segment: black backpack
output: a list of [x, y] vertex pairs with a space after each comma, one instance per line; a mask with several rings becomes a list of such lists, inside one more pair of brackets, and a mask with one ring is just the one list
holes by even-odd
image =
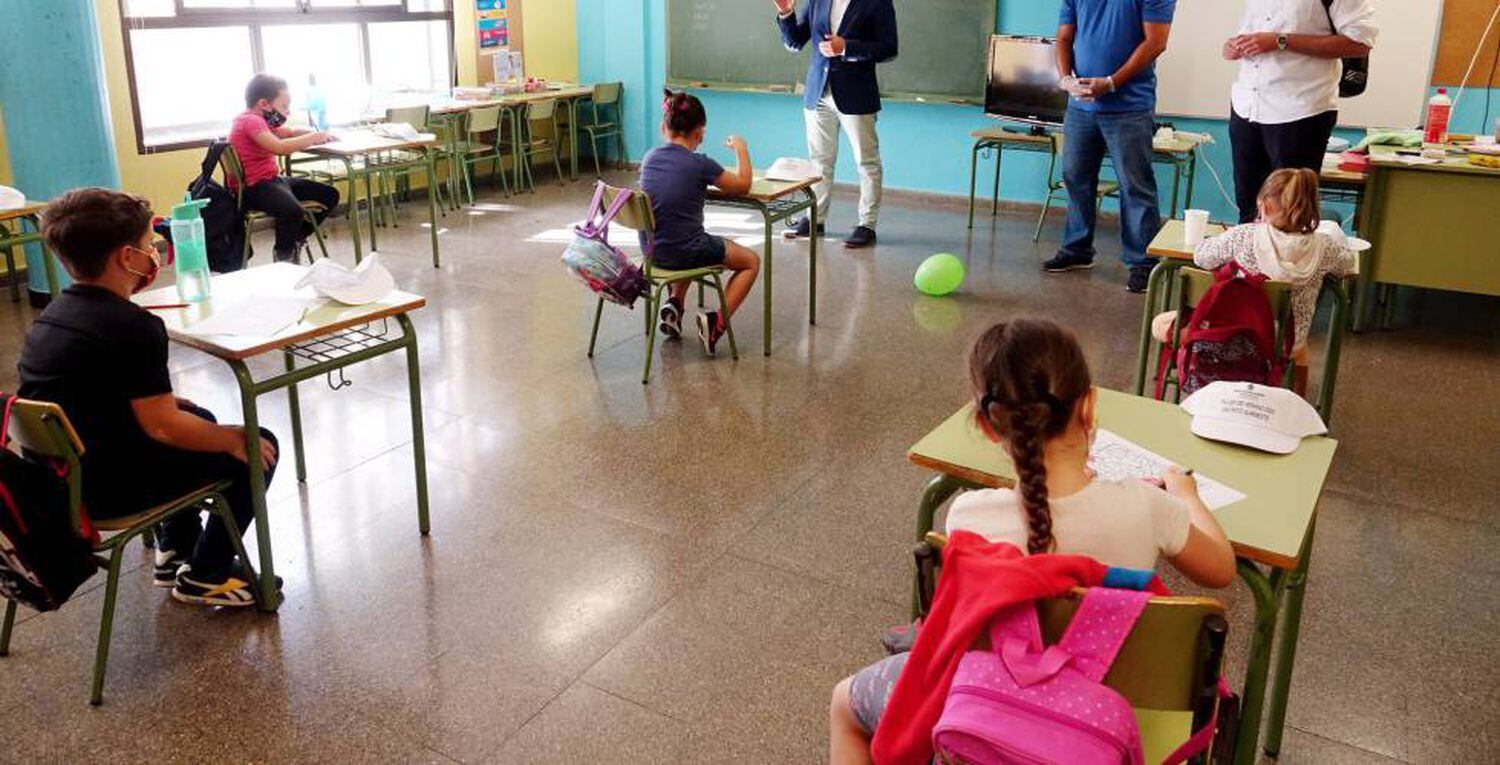
[[214, 174], [229, 143], [222, 140], [216, 140], [210, 144], [201, 166], [200, 175], [188, 185], [187, 190], [193, 200], [208, 200], [209, 204], [202, 210], [210, 269], [217, 274], [241, 270], [246, 262], [245, 243], [247, 233], [244, 218], [239, 208], [237, 195], [213, 179]]
[[[1345, 58], [1341, 60], [1342, 68], [1339, 83], [1339, 98], [1352, 98], [1362, 95], [1366, 91], [1368, 86], [1370, 62], [1368, 56], [1358, 58]], [[1331, 7], [1334, 0], [1323, 0], [1323, 4], [1333, 34], [1339, 34], [1338, 27], [1331, 14]]]
[[56, 610], [97, 570], [89, 541], [76, 534], [71, 523], [66, 472], [44, 462], [20, 456], [8, 449], [8, 426], [14, 397], [0, 392], [4, 412], [0, 419], [0, 595], [40, 611]]

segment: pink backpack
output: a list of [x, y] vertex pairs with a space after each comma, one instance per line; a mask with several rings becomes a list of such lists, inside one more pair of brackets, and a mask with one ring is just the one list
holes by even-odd
[[[1094, 587], [1087, 592], [1061, 640], [1055, 646], [1044, 647], [1035, 605], [1023, 603], [1001, 614], [991, 625], [992, 651], [968, 651], [961, 661], [932, 739], [938, 762], [978, 765], [1021, 763], [1068, 763], [1072, 765], [1144, 765], [1139, 729], [1129, 701], [1102, 683], [1118, 653], [1151, 597], [1151, 593]], [[1213, 735], [1213, 722], [1165, 761], [1178, 763], [1206, 748]]]

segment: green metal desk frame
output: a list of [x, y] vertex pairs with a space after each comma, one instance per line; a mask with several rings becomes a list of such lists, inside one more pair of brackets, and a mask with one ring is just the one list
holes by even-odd
[[[762, 290], [764, 311], [763, 330], [764, 355], [770, 357], [772, 346], [773, 303], [773, 265], [774, 227], [776, 223], [790, 220], [794, 216], [806, 211], [814, 233], [817, 229], [817, 198], [811, 187], [802, 190], [803, 199], [786, 198], [769, 201], [763, 201], [750, 197], [709, 197], [709, 204], [723, 207], [752, 210], [760, 214], [764, 220], [765, 250], [763, 261]], [[816, 326], [818, 237], [814, 235], [809, 238], [809, 323]]]
[[[1191, 261], [1162, 257], [1151, 273], [1146, 294], [1137, 353], [1137, 363], [1133, 393], [1144, 397], [1149, 376], [1156, 362], [1159, 350], [1151, 335], [1151, 320], [1161, 312], [1175, 309], [1173, 282], [1172, 278], [1178, 269], [1192, 265]], [[1333, 311], [1330, 321], [1329, 338], [1319, 379], [1318, 396], [1313, 403], [1326, 424], [1331, 424], [1333, 400], [1338, 376], [1343, 341], [1348, 327], [1350, 308], [1349, 280], [1330, 277], [1324, 281], [1323, 291], [1334, 294]]]
[[[993, 151], [995, 156], [995, 165], [992, 189], [992, 217], [998, 214], [999, 193], [1003, 155], [1006, 150], [1051, 155], [1053, 170], [1057, 159], [1056, 138], [1045, 141], [1031, 141], [1015, 138], [987, 137], [977, 137], [971, 151], [971, 167], [968, 206], [968, 228], [973, 229], [975, 216], [977, 171], [981, 154]], [[1168, 217], [1176, 217], [1184, 179], [1186, 183], [1185, 195], [1182, 199], [1184, 208], [1191, 208], [1197, 165], [1197, 149], [1184, 152], [1156, 150], [1153, 155], [1153, 164], [1169, 164], [1173, 170], [1172, 194]], [[1050, 183], [1052, 169], [1047, 177]]]
[[[1279, 751], [1292, 670], [1294, 664], [1313, 533], [1311, 525], [1303, 544], [1298, 565], [1293, 570], [1271, 569], [1269, 575], [1258, 565], [1242, 557], [1238, 559], [1238, 574], [1254, 595], [1255, 620], [1250, 642], [1243, 692], [1239, 737], [1235, 747], [1235, 765], [1254, 765], [1263, 710], [1268, 722], [1265, 751], [1274, 757]], [[916, 538], [919, 542], [933, 529], [936, 511], [959, 491], [986, 488], [978, 484], [949, 474], [938, 474], [928, 481], [918, 508]], [[914, 578], [912, 597], [912, 617], [918, 614], [918, 585]], [[1274, 644], [1276, 655], [1276, 674], [1270, 679], [1271, 653]], [[1280, 642], [1275, 641], [1278, 618], [1285, 622]], [[1268, 710], [1266, 689], [1268, 677], [1272, 683]]]
[[[291, 419], [295, 465], [298, 482], [306, 482], [306, 472], [297, 384], [344, 369], [373, 358], [400, 351], [406, 353], [413, 439], [419, 532], [425, 537], [430, 531], [430, 525], [417, 338], [413, 325], [405, 312], [393, 317], [401, 329], [401, 335], [393, 339], [367, 329], [354, 328], [286, 347], [282, 350], [287, 371], [279, 375], [261, 380], [254, 379], [244, 359], [225, 359], [238, 381], [243, 412], [247, 454], [260, 455], [260, 433], [257, 399], [269, 393], [283, 389], [287, 390]], [[259, 460], [251, 459], [249, 465], [260, 569], [258, 609], [275, 612], [282, 597], [276, 587], [267, 508], [265, 475]], [[298, 358], [311, 363], [298, 367]]]
[[[356, 154], [317, 152], [315, 146], [310, 152], [326, 158], [341, 161], [345, 168], [350, 193], [347, 213], [354, 249], [355, 263], [361, 262], [363, 254], [359, 220], [358, 183], [362, 176], [364, 181], [366, 209], [371, 217], [369, 224], [370, 248], [372, 252], [378, 250], [371, 181], [372, 175], [367, 162], [355, 163]], [[427, 190], [431, 248], [434, 268], [440, 268], [440, 255], [438, 231], [436, 155], [431, 147], [422, 147], [428, 177]], [[370, 152], [386, 150], [379, 148]]]
[[[42, 247], [42, 256], [49, 292], [54, 297], [60, 292], [59, 280], [54, 259], [42, 241], [39, 213], [33, 212], [0, 221], [0, 250], [4, 250], [12, 302], [19, 302], [21, 296], [15, 254], [15, 248], [35, 243]], [[31, 231], [25, 231], [25, 223], [30, 223]], [[16, 225], [14, 230], [10, 227], [13, 220]]]

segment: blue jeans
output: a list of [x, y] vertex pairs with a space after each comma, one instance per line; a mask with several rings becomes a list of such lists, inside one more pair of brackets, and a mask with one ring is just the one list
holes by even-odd
[[1147, 248], [1161, 226], [1157, 186], [1153, 166], [1154, 113], [1150, 111], [1100, 113], [1070, 107], [1066, 113], [1063, 177], [1070, 198], [1062, 253], [1093, 259], [1097, 198], [1100, 170], [1106, 153], [1111, 159], [1120, 184], [1123, 261], [1132, 268], [1153, 266], [1157, 260], [1146, 255]]

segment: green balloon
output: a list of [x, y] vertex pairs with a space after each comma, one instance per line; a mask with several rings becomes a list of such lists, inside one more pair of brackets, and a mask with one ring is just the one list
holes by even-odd
[[914, 276], [914, 286], [923, 293], [932, 296], [945, 296], [955, 291], [962, 283], [965, 277], [965, 268], [963, 262], [951, 253], [940, 253], [931, 256], [920, 265]]

